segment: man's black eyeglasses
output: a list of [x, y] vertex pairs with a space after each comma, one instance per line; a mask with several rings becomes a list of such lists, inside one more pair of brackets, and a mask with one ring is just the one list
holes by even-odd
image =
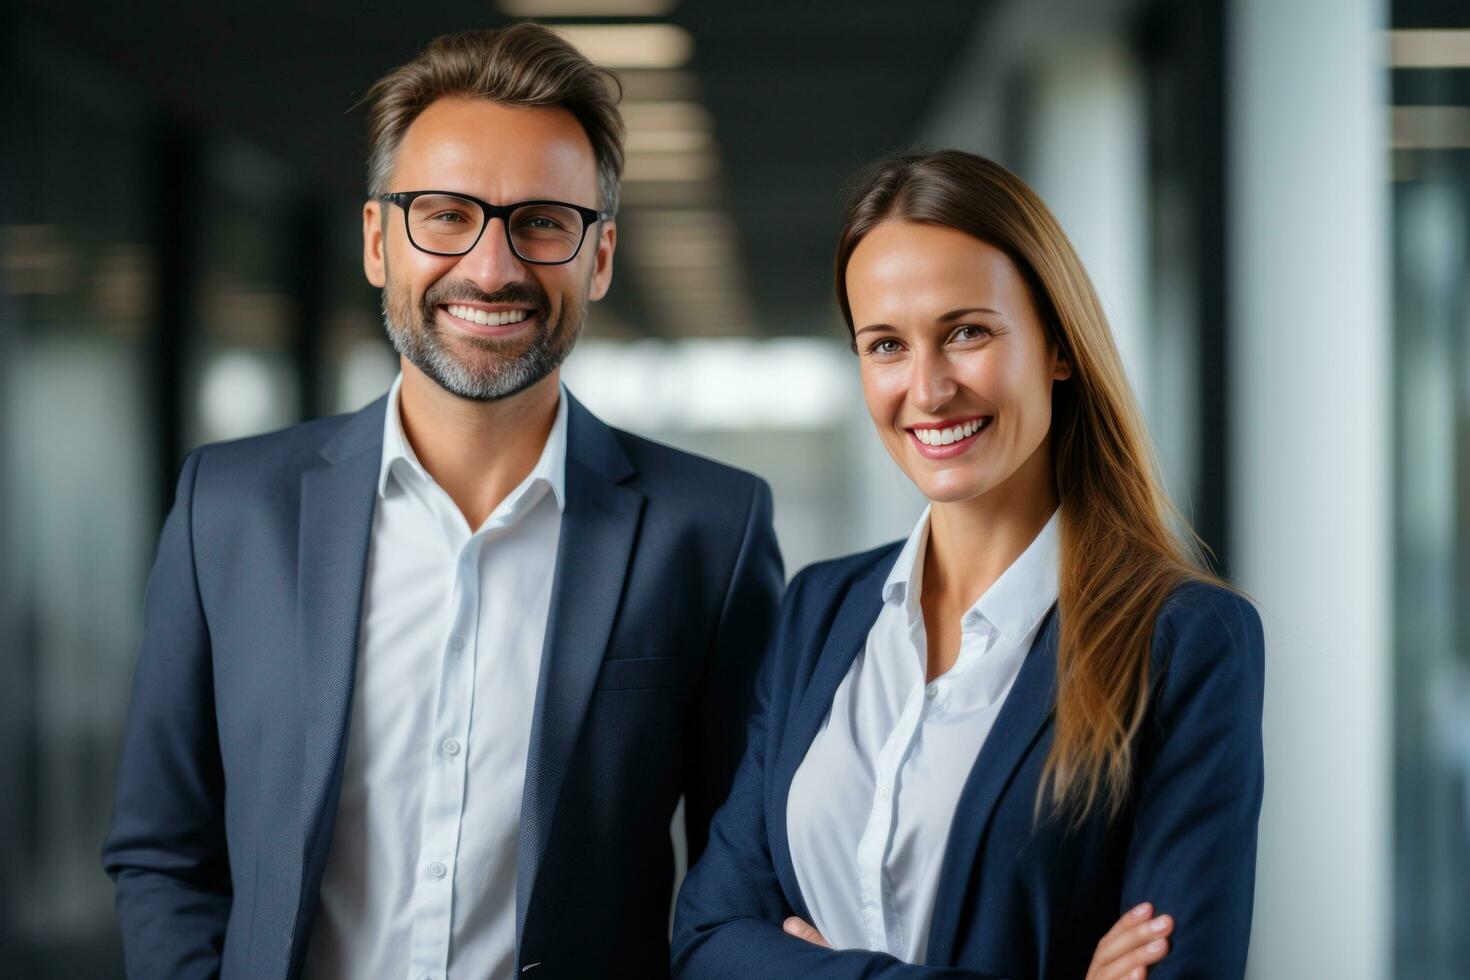
[[555, 265], [572, 261], [578, 255], [589, 225], [611, 218], [613, 214], [559, 201], [536, 200], [497, 206], [466, 194], [424, 189], [420, 191], [381, 194], [380, 201], [397, 205], [403, 210], [409, 242], [421, 251], [440, 256], [461, 256], [475, 248], [491, 218], [501, 218], [509, 247], [520, 260], [534, 264]]

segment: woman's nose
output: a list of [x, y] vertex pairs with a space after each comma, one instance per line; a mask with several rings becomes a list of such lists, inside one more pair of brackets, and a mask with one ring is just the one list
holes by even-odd
[[915, 407], [927, 413], [934, 414], [952, 399], [959, 390], [948, 359], [937, 353], [920, 353], [912, 362], [909, 390], [909, 400]]

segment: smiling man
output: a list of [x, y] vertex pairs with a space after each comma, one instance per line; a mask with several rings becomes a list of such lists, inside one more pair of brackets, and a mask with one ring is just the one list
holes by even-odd
[[561, 386], [558, 369], [612, 278], [623, 127], [605, 75], [549, 30], [523, 25], [442, 37], [371, 89], [369, 196], [363, 211], [365, 275], [382, 290], [385, 327], [400, 356], [401, 374], [386, 395], [359, 412], [189, 453], [153, 569], [105, 866], [115, 880], [129, 977], [371, 978], [654, 977], [668, 974], [667, 930], [674, 869], [669, 824], [681, 795], [691, 859], [699, 854], [740, 755], [749, 696], [782, 582], [766, 484], [754, 477], [608, 428]]

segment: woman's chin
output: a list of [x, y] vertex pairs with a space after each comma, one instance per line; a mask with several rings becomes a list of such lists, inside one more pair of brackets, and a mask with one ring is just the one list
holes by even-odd
[[960, 503], [983, 496], [990, 488], [987, 482], [976, 477], [963, 477], [959, 474], [945, 474], [945, 478], [936, 479], [932, 477], [914, 481], [921, 493], [933, 504], [949, 504]]

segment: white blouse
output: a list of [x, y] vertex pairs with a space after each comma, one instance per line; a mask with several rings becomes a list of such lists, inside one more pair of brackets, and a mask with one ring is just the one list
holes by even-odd
[[787, 829], [797, 879], [816, 927], [833, 947], [884, 951], [906, 962], [923, 964], [944, 851], [958, 798], [1045, 615], [1056, 599], [1059, 553], [1058, 514], [1054, 514], [1025, 551], [963, 615], [959, 656], [951, 669], [926, 685], [927, 645], [920, 596], [930, 517], [926, 508], [883, 586], [883, 605], [864, 646], [836, 691], [831, 709], [795, 775], [788, 798]]

